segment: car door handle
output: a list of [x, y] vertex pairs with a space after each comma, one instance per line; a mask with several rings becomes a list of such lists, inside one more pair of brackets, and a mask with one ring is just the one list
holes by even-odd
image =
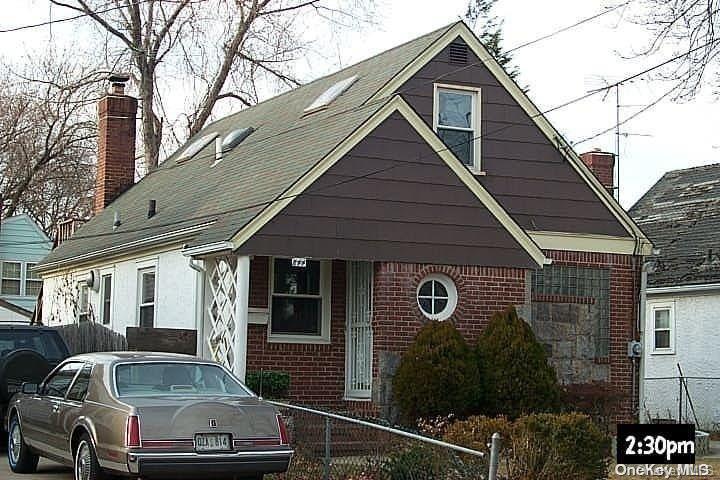
[[53, 413], [57, 413], [59, 411], [60, 407], [59, 405], [53, 405], [52, 409]]

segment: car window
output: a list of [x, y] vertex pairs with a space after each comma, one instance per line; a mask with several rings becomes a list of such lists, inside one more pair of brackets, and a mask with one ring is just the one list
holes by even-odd
[[67, 395], [67, 400], [84, 401], [85, 397], [87, 393], [90, 381], [90, 377], [92, 370], [92, 364], [85, 364], [72, 385]]
[[216, 365], [208, 364], [176, 362], [154, 362], [150, 363], [137, 363], [121, 364], [116, 367], [115, 372], [117, 392], [119, 396], [176, 395], [223, 395], [250, 396], [250, 392], [236, 379], [222, 368]]
[[8, 354], [17, 349], [30, 349], [39, 353], [48, 360], [52, 362], [59, 362], [67, 357], [66, 349], [58, 334], [49, 331], [26, 329], [28, 330], [0, 330], [0, 357]]
[[70, 385], [78, 371], [83, 365], [83, 363], [77, 362], [72, 362], [64, 365], [44, 382], [41, 394], [56, 397], [64, 398], [67, 391]]

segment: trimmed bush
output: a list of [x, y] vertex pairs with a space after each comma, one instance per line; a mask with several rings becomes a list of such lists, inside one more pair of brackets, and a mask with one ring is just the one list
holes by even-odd
[[590, 383], [566, 385], [563, 388], [562, 399], [563, 409], [569, 412], [579, 412], [589, 415], [604, 431], [608, 433], [612, 431], [615, 425], [613, 420], [618, 408], [622, 401], [628, 398], [628, 394], [607, 382], [590, 382]]
[[446, 431], [443, 437], [443, 441], [479, 451], [487, 451], [492, 435], [497, 432], [501, 435], [503, 449], [507, 448], [509, 444], [507, 440], [511, 437], [513, 425], [506, 417], [497, 417], [493, 418], [482, 416], [471, 416], [467, 420], [454, 422]]
[[470, 412], [477, 399], [480, 382], [479, 372], [471, 349], [451, 322], [428, 322], [418, 333], [413, 343], [403, 355], [393, 380], [393, 392], [403, 420], [409, 424], [414, 424], [417, 419], [447, 415], [451, 413], [462, 416]]
[[280, 371], [271, 371], [253, 371], [247, 372], [245, 384], [255, 393], [265, 398], [276, 399], [280, 399], [287, 398], [290, 386], [290, 377], [289, 373]]
[[554, 368], [549, 364], [545, 350], [537, 340], [529, 325], [518, 316], [513, 306], [494, 315], [479, 339], [476, 351], [480, 374], [486, 386], [479, 408], [480, 412], [491, 415], [506, 415], [512, 419], [528, 413], [553, 412], [558, 411], [560, 403], [560, 390]]

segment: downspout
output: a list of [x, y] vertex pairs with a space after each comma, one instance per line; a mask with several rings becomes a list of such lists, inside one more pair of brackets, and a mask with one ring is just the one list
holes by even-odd
[[[655, 269], [655, 261], [647, 261], [642, 264], [641, 275], [640, 296], [639, 300], [637, 320], [637, 330], [641, 344], [641, 352], [640, 365], [638, 379], [639, 383], [638, 398], [638, 403], [644, 396], [644, 389], [645, 385], [643, 378], [646, 367], [645, 368], [646, 351], [644, 326], [646, 321], [647, 281], [649, 273], [654, 273]], [[638, 405], [637, 411], [640, 415], [640, 405]], [[637, 361], [633, 357], [633, 367]]]
[[204, 349], [204, 340], [205, 336], [204, 327], [204, 282], [206, 270], [202, 266], [197, 264], [194, 258], [190, 256], [188, 266], [197, 273], [195, 277], [195, 322], [197, 334], [196, 353], [198, 357], [203, 357]]

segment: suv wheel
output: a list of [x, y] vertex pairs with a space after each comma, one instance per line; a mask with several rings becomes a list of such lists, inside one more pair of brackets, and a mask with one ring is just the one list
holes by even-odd
[[102, 480], [105, 478], [100, 466], [92, 443], [90, 438], [87, 434], [83, 434], [80, 438], [78, 445], [75, 452], [74, 465], [74, 480]]
[[8, 453], [7, 453], [9, 465], [12, 471], [16, 473], [33, 473], [36, 471], [39, 459], [38, 455], [33, 453], [25, 442], [17, 415], [13, 415], [10, 423], [8, 435]]

